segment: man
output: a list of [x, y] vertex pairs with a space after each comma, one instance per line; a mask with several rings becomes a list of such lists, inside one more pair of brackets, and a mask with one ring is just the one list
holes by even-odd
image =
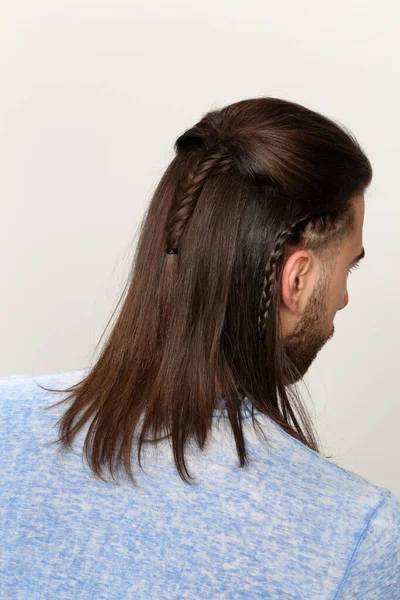
[[[332, 121], [304, 107], [276, 98], [243, 100], [206, 115], [176, 140], [177, 154], [154, 193], [141, 232], [128, 290], [120, 314], [101, 354], [92, 368], [38, 377], [20, 376], [0, 378], [0, 571], [0, 598], [143, 600], [212, 599], [393, 600], [400, 599], [400, 503], [392, 492], [332, 463], [320, 454], [310, 428], [299, 425], [290, 394], [334, 331], [334, 316], [348, 304], [347, 276], [363, 255], [364, 192], [372, 178], [371, 164], [354, 139]], [[129, 474], [134, 450], [143, 453], [135, 487], [95, 479], [106, 466], [114, 476], [117, 465]], [[59, 461], [51, 446], [57, 424], [63, 451], [76, 447]], [[70, 393], [59, 403], [50, 406], [54, 391]], [[187, 483], [188, 467], [195, 469], [196, 481]], [[90, 472], [83, 470], [82, 458], [89, 458]], [[73, 399], [64, 412], [59, 405]]]

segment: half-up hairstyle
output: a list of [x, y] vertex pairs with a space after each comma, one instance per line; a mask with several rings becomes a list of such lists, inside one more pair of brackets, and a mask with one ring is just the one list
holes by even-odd
[[242, 428], [243, 410], [250, 410], [255, 425], [254, 408], [271, 418], [286, 432], [316, 452], [320, 452], [313, 426], [295, 385], [288, 385], [284, 373], [296, 373], [296, 368], [285, 353], [279, 318], [280, 278], [285, 259], [296, 248], [308, 248], [327, 260], [353, 227], [352, 198], [367, 189], [373, 176], [370, 162], [352, 134], [341, 125], [301, 105], [273, 97], [243, 100], [205, 114], [197, 124], [183, 132], [175, 142], [175, 155], [159, 181], [142, 222], [130, 276], [119, 301], [122, 306], [100, 354], [81, 381], [63, 390], [43, 389], [68, 395], [48, 408], [72, 401], [58, 422], [60, 450], [71, 449], [73, 438], [89, 422], [83, 451], [95, 475], [103, 479], [103, 466], [107, 466], [112, 477], [122, 467], [135, 486], [130, 459], [138, 432], [137, 457], [141, 469], [141, 445], [170, 438], [177, 471], [186, 484], [192, 479], [185, 462], [185, 445], [193, 438], [203, 450], [221, 399], [220, 386], [239, 456], [239, 467], [244, 467], [248, 460]]

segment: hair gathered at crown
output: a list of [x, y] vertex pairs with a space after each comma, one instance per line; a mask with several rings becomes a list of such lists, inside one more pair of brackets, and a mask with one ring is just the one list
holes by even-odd
[[231, 118], [229, 106], [224, 109], [212, 111], [205, 115], [199, 122], [179, 136], [174, 145], [177, 155], [185, 155], [190, 157], [184, 166], [185, 178], [181, 185], [183, 189], [178, 186], [175, 202], [171, 209], [171, 215], [166, 228], [166, 247], [177, 249], [180, 237], [185, 228], [187, 222], [195, 209], [196, 202], [207, 179], [211, 175], [227, 173], [232, 168], [246, 178], [251, 178], [260, 184], [271, 185], [273, 180], [264, 172], [263, 166], [257, 162], [253, 155], [250, 161], [240, 141], [240, 135], [233, 137], [224, 131], [226, 120]]

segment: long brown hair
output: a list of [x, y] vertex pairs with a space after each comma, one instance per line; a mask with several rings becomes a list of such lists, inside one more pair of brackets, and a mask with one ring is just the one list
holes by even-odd
[[[353, 135], [345, 127], [299, 104], [270, 96], [243, 100], [205, 114], [200, 121], [179, 136], [174, 146], [176, 153], [157, 186], [142, 221], [131, 272], [113, 315], [123, 299], [119, 315], [97, 360], [81, 381], [63, 390], [53, 390], [40, 385], [47, 391], [69, 393], [47, 409], [71, 400], [71, 404], [58, 421], [60, 437], [51, 444], [61, 443], [60, 451], [69, 448], [78, 431], [92, 418], [83, 451], [95, 475], [103, 479], [102, 468], [107, 464], [112, 477], [122, 467], [135, 486], [130, 459], [136, 430], [142, 418], [137, 455], [141, 469], [141, 444], [171, 438], [175, 464], [182, 480], [191, 483], [185, 460], [185, 444], [193, 438], [202, 450], [212, 425], [212, 414], [221, 401], [220, 384], [242, 468], [248, 461], [242, 428], [242, 410], [248, 397], [254, 424], [254, 408], [272, 419], [289, 434], [320, 454], [313, 427], [296, 385], [288, 385], [283, 371], [296, 375], [296, 368], [285, 355], [279, 319], [280, 272], [290, 247], [303, 246], [323, 255], [352, 228], [351, 199], [366, 189], [372, 180], [372, 166]], [[153, 439], [144, 438], [149, 431]]]

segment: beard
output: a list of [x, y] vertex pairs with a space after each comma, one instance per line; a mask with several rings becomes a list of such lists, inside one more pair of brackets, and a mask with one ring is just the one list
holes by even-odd
[[289, 385], [298, 381], [305, 375], [318, 353], [322, 348], [334, 335], [334, 326], [327, 319], [328, 312], [326, 304], [327, 295], [329, 284], [329, 279], [325, 278], [319, 285], [317, 285], [310, 298], [303, 314], [296, 325], [294, 331], [289, 334], [283, 341], [285, 357], [284, 364], [284, 369], [285, 384]]

